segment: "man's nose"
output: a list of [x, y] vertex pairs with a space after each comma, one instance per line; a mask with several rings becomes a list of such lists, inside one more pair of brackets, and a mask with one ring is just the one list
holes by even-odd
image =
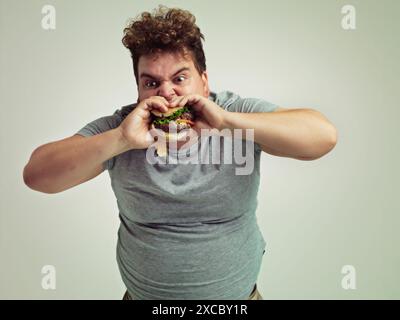
[[159, 89], [156, 95], [164, 97], [169, 102], [173, 100], [173, 99], [176, 95], [173, 84], [172, 84], [168, 81], [164, 81], [159, 85]]

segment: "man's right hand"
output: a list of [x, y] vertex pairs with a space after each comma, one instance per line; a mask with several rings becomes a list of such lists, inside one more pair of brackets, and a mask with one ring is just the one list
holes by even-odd
[[151, 134], [150, 136], [149, 128], [151, 119], [151, 115], [150, 110], [156, 109], [162, 112], [166, 112], [169, 106], [169, 102], [163, 97], [159, 96], [153, 96], [139, 102], [132, 112], [125, 118], [118, 128], [119, 128], [124, 139], [131, 149], [144, 149], [149, 147], [153, 141]]

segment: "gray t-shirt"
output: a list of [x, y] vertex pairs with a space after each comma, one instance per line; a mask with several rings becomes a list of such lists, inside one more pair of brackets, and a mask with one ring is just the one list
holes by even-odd
[[[147, 161], [145, 149], [127, 151], [104, 162], [104, 166], [109, 172], [112, 188], [116, 197], [119, 210], [120, 226], [118, 234], [117, 259], [122, 278], [131, 296], [137, 300], [148, 299], [190, 299], [197, 300], [224, 299], [243, 300], [248, 298], [257, 280], [266, 244], [257, 224], [256, 214], [261, 148], [256, 142], [253, 149], [254, 169], [251, 174], [241, 175], [236, 174], [235, 168], [242, 166], [233, 159], [231, 164], [179, 163], [158, 163], [152, 164]], [[229, 91], [218, 93], [211, 92], [209, 98], [225, 110], [232, 112], [273, 112], [277, 106], [261, 99], [243, 98]], [[133, 104], [117, 109], [113, 115], [100, 118], [89, 123], [76, 133], [85, 136], [92, 136], [117, 127], [137, 104]], [[221, 143], [219, 151], [224, 153], [224, 144]]]

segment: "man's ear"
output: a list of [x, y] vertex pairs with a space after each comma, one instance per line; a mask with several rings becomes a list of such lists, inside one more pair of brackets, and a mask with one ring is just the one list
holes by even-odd
[[204, 71], [201, 76], [202, 77], [203, 85], [203, 89], [205, 93], [207, 96], [208, 97], [210, 93], [208, 81], [208, 76], [207, 71]]

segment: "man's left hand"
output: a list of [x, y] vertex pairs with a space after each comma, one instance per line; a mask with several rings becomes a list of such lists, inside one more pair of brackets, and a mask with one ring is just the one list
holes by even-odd
[[192, 128], [197, 131], [200, 135], [201, 129], [210, 129], [215, 128], [221, 130], [224, 128], [226, 115], [228, 111], [225, 110], [207, 98], [198, 94], [190, 94], [192, 95], [178, 96], [170, 103], [169, 107], [185, 106], [186, 104], [190, 105], [195, 112], [196, 117], [195, 124]]

